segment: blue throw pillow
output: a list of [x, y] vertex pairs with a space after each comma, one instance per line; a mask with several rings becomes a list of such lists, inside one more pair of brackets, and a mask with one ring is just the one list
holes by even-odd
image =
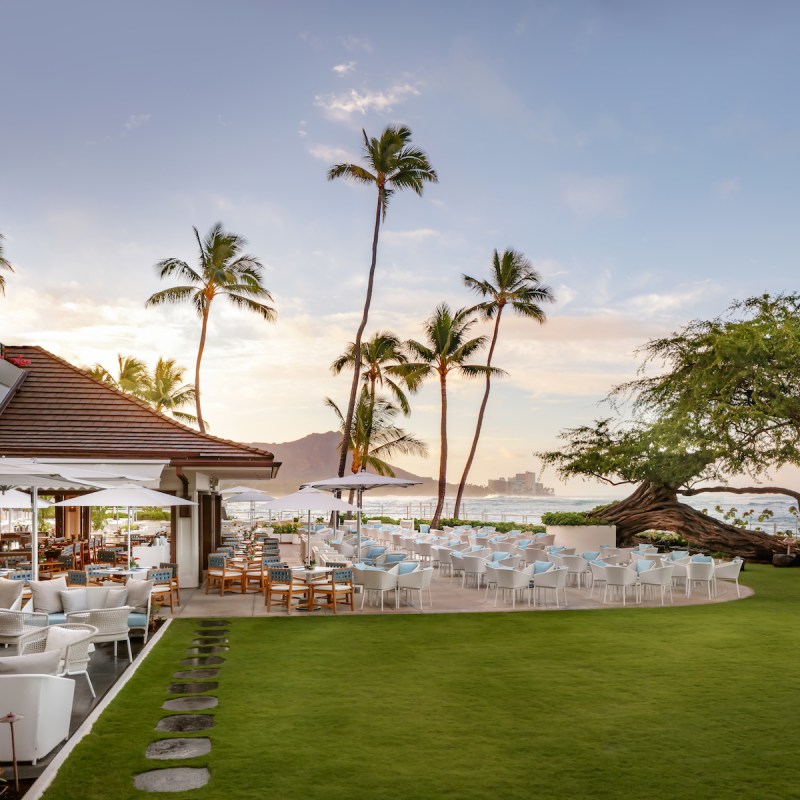
[[554, 565], [550, 562], [545, 562], [535, 561], [534, 564], [534, 574], [540, 574], [549, 571]]
[[643, 572], [648, 570], [654, 566], [654, 562], [647, 560], [643, 559], [639, 559], [636, 563], [636, 570], [637, 574], [641, 574]]
[[595, 559], [591, 561], [591, 564], [604, 567], [609, 565], [604, 561], [599, 559]]
[[401, 575], [407, 574], [415, 571], [419, 565], [418, 562], [408, 561], [398, 562], [398, 574]]
[[713, 563], [713, 559], [711, 556], [699, 555], [695, 555], [691, 557], [691, 561], [695, 563]]

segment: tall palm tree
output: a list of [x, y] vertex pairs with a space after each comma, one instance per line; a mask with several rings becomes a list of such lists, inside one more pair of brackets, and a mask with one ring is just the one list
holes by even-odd
[[447, 455], [447, 377], [453, 371], [465, 377], [476, 377], [489, 373], [500, 375], [502, 371], [489, 366], [468, 363], [469, 359], [485, 346], [488, 340], [485, 335], [469, 339], [469, 333], [476, 320], [467, 308], [453, 312], [446, 303], [441, 303], [432, 315], [424, 324], [425, 343], [409, 339], [407, 346], [420, 361], [410, 363], [409, 367], [417, 371], [418, 376], [423, 379], [437, 374], [439, 379], [441, 402], [440, 437], [440, 452], [437, 505], [430, 527], [437, 527], [443, 510], [446, 490]]
[[[370, 396], [368, 387], [364, 385], [360, 393], [348, 438], [348, 448], [353, 454], [351, 469], [352, 473], [364, 472], [369, 466], [376, 474], [394, 477], [394, 471], [385, 460], [395, 454], [428, 456], [428, 448], [426, 444], [394, 424], [394, 419], [400, 411], [399, 407], [380, 395], [376, 398]], [[325, 403], [336, 415], [344, 438], [345, 418], [338, 407], [331, 398], [325, 397]], [[349, 500], [352, 504], [353, 491]]]
[[[540, 275], [533, 267], [530, 261], [521, 253], [512, 249], [506, 249], [501, 256], [494, 249], [490, 279], [481, 281], [466, 275], [461, 276], [466, 286], [486, 299], [471, 309], [488, 321], [494, 319], [493, 333], [486, 364], [490, 368], [498, 338], [500, 323], [504, 308], [509, 305], [514, 313], [541, 324], [546, 321], [546, 316], [540, 304], [554, 302], [555, 298], [550, 287], [542, 284]], [[485, 389], [478, 416], [472, 444], [459, 485], [454, 508], [454, 517], [458, 518], [464, 490], [477, 448], [491, 387], [491, 372], [487, 371], [485, 378]]]
[[195, 402], [195, 389], [192, 385], [183, 383], [183, 377], [186, 371], [184, 367], [177, 365], [174, 359], [159, 358], [158, 362], [149, 378], [148, 385], [144, 393], [143, 399], [151, 405], [157, 412], [169, 414], [179, 421], [193, 424], [197, 423], [197, 417], [180, 409]]
[[210, 230], [205, 239], [201, 240], [197, 227], [193, 229], [199, 249], [198, 270], [194, 269], [178, 258], [169, 258], [155, 265], [161, 278], [176, 276], [187, 282], [155, 293], [146, 302], [146, 306], [190, 302], [201, 319], [201, 332], [196, 362], [194, 388], [197, 421], [201, 432], [206, 432], [201, 410], [200, 369], [206, 338], [209, 315], [214, 298], [224, 295], [233, 305], [255, 312], [270, 323], [276, 319], [276, 310], [261, 300], [272, 302], [272, 295], [263, 285], [263, 266], [255, 256], [241, 253], [246, 243], [244, 237], [223, 231], [222, 223], [216, 223]]
[[[5, 270], [13, 272], [13, 268], [11, 264], [5, 256], [3, 242], [5, 237], [0, 233], [0, 270]], [[4, 275], [0, 274], [0, 294], [5, 294], [6, 278]]]
[[[423, 150], [410, 146], [411, 130], [404, 126], [388, 126], [378, 138], [371, 138], [362, 130], [364, 142], [363, 151], [365, 166], [341, 162], [330, 169], [327, 176], [330, 181], [341, 177], [363, 184], [374, 185], [378, 191], [373, 236], [371, 262], [362, 319], [356, 334], [353, 346], [355, 355], [353, 375], [347, 411], [345, 417], [345, 431], [350, 429], [356, 404], [361, 364], [361, 346], [363, 333], [367, 324], [374, 283], [380, 226], [386, 215], [389, 201], [396, 190], [411, 189], [421, 197], [425, 183], [438, 183], [438, 177]], [[338, 474], [344, 476], [347, 454], [347, 437], [343, 437]]]

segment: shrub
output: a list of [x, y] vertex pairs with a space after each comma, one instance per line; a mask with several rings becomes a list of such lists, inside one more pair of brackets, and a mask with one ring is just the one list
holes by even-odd
[[542, 515], [542, 523], [551, 526], [586, 526], [607, 524], [602, 519], [594, 518], [589, 518], [585, 513], [579, 512], [548, 512]]

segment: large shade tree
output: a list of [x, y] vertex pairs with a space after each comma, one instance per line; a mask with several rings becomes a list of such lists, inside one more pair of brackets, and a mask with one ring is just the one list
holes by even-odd
[[[719, 492], [781, 494], [800, 500], [800, 491], [767, 483], [771, 471], [783, 466], [800, 464], [800, 294], [765, 295], [734, 303], [725, 315], [711, 321], [695, 321], [669, 336], [649, 341], [644, 347], [643, 373], [638, 378], [613, 390], [610, 398], [619, 415], [562, 432], [564, 448], [540, 454], [544, 462], [555, 466], [562, 478], [594, 478], [608, 484], [636, 486], [631, 495], [592, 514], [616, 525], [618, 541], [624, 545], [646, 529], [674, 530], [697, 546], [763, 560], [786, 549], [779, 539], [759, 531], [747, 530], [719, 521], [679, 501], [677, 497]], [[727, 484], [732, 476], [748, 476], [753, 482], [748, 486]], [[661, 369], [654, 375], [647, 374], [657, 364]]]
[[469, 333], [476, 320], [467, 308], [453, 312], [447, 303], [441, 303], [423, 326], [425, 341], [409, 340], [407, 345], [413, 360], [408, 365], [421, 380], [436, 376], [439, 381], [441, 410], [440, 421], [440, 451], [437, 504], [431, 523], [431, 527], [437, 527], [442, 514], [445, 498], [448, 451], [447, 420], [448, 407], [447, 378], [452, 372], [470, 379], [491, 373], [495, 375], [503, 374], [501, 370], [486, 365], [471, 363], [471, 359], [487, 344], [488, 336], [470, 338]]
[[197, 269], [192, 268], [187, 262], [177, 258], [168, 258], [158, 263], [155, 268], [161, 278], [178, 277], [183, 283], [153, 294], [146, 302], [147, 306], [167, 304], [190, 303], [201, 320], [201, 331], [197, 354], [194, 381], [196, 415], [200, 431], [206, 432], [201, 407], [200, 369], [206, 341], [209, 316], [213, 302], [218, 297], [225, 297], [232, 305], [254, 312], [268, 322], [276, 320], [276, 310], [266, 303], [272, 302], [272, 296], [263, 284], [263, 266], [255, 256], [242, 253], [247, 241], [237, 234], [225, 232], [221, 223], [216, 223], [202, 240], [197, 229], [193, 228], [199, 252]]
[[[497, 343], [503, 312], [507, 306], [517, 315], [542, 325], [547, 320], [542, 304], [554, 302], [555, 298], [550, 287], [543, 284], [540, 274], [534, 269], [530, 261], [521, 253], [512, 249], [506, 249], [501, 256], [496, 249], [493, 254], [490, 279], [480, 280], [467, 275], [462, 276], [465, 285], [484, 299], [472, 309], [484, 319], [494, 322], [492, 335], [486, 361], [487, 367], [491, 367]], [[459, 484], [454, 507], [454, 517], [458, 518], [463, 495], [473, 461], [476, 453], [491, 389], [492, 371], [488, 370], [485, 376], [485, 387], [477, 419], [473, 440]]]
[[[372, 186], [376, 189], [377, 194], [370, 267], [362, 316], [353, 345], [355, 356], [348, 405], [345, 415], [345, 430], [350, 429], [356, 405], [361, 364], [361, 347], [363, 334], [367, 324], [373, 291], [377, 259], [377, 252], [381, 222], [385, 220], [389, 202], [398, 190], [410, 189], [421, 196], [426, 183], [438, 183], [438, 177], [424, 151], [411, 145], [411, 130], [404, 126], [388, 126], [378, 138], [369, 138], [363, 129], [363, 164], [341, 163], [334, 165], [328, 172], [328, 180], [340, 178]], [[347, 437], [343, 437], [341, 448], [338, 475], [343, 477], [347, 458]]]

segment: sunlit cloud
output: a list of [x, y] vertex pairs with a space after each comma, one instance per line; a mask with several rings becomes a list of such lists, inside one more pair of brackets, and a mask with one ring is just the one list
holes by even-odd
[[342, 64], [335, 65], [332, 69], [336, 74], [343, 76], [348, 74], [354, 71], [358, 62], [350, 61]]
[[343, 148], [321, 144], [316, 144], [309, 147], [308, 151], [311, 156], [331, 164], [338, 163], [352, 163], [359, 160]]
[[352, 115], [359, 114], [363, 116], [370, 112], [388, 112], [411, 97], [421, 94], [416, 86], [409, 83], [398, 83], [382, 91], [366, 91], [362, 92], [352, 89], [347, 92], [340, 94], [317, 95], [314, 102], [316, 106], [321, 107], [331, 119], [340, 120], [348, 120]]

